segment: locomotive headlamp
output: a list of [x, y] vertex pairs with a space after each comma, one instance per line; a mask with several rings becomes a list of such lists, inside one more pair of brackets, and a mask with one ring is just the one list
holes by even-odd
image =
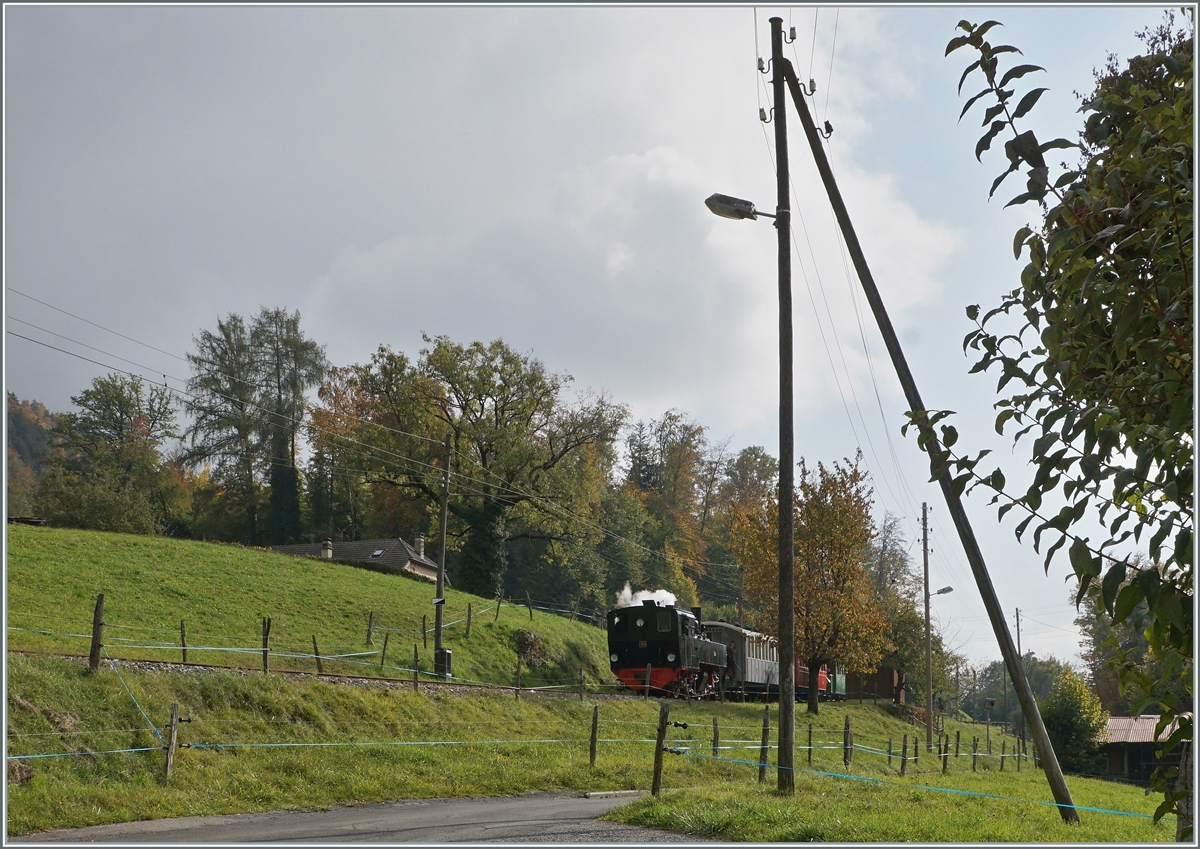
[[636, 620], [636, 624], [638, 628], [644, 627], [645, 622], [643, 618], [639, 618]]
[[674, 662], [677, 656], [673, 653], [669, 653], [667, 657], [668, 662]]
[[616, 663], [619, 659], [617, 654], [615, 653], [614, 653], [610, 655], [610, 660], [612, 663]]

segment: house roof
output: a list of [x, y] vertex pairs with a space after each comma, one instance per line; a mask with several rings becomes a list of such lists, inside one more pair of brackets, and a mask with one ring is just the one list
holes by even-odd
[[1132, 717], [1110, 716], [1107, 721], [1107, 743], [1152, 743], [1163, 740], [1170, 735], [1175, 725], [1174, 720], [1156, 739], [1154, 731], [1160, 716], [1154, 715], [1140, 715]]
[[[333, 560], [354, 562], [375, 565], [386, 571], [401, 571], [411, 564], [423, 566], [436, 572], [438, 566], [434, 561], [420, 554], [402, 538], [349, 541], [334, 541], [332, 555]], [[271, 546], [271, 550], [288, 555], [321, 557], [322, 553], [322, 543]]]

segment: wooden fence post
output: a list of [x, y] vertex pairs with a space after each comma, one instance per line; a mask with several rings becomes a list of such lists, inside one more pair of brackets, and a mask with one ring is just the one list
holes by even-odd
[[851, 721], [848, 712], [844, 719], [843, 754], [844, 766], [849, 768], [852, 758], [852, 742]]
[[533, 620], [533, 613], [532, 606], [528, 590], [526, 593], [529, 616], [531, 623]]
[[422, 648], [427, 649], [428, 636], [427, 623], [427, 615], [422, 615]]
[[179, 715], [179, 707], [177, 703], [172, 703], [169, 733], [169, 740], [167, 750], [166, 759], [165, 776], [169, 779], [173, 773], [175, 755], [177, 746]]
[[807, 756], [807, 762], [811, 765], [813, 756], [813, 743], [812, 736], [813, 730], [811, 721], [808, 725]]
[[1020, 741], [1015, 742], [1016, 764], [1016, 768], [1019, 773], [1021, 770], [1021, 760], [1022, 754], [1021, 752]]
[[977, 769], [978, 743], [978, 737], [974, 736], [972, 743], [972, 771], [976, 773]]
[[413, 679], [413, 689], [414, 693], [419, 692], [419, 660], [418, 647], [414, 643]]
[[312, 635], [313, 652], [316, 663], [317, 673], [318, 675], [323, 674], [323, 670], [322, 663], [315, 635]]
[[369, 616], [366, 634], [366, 646], [373, 646], [373, 611], [369, 611]]
[[381, 674], [384, 674], [384, 668], [390, 633], [386, 632], [381, 653], [380, 666]]
[[185, 623], [182, 618], [180, 622], [180, 627], [182, 658], [182, 663], [187, 663], [187, 651], [186, 634]]
[[889, 737], [888, 742], [888, 767], [890, 768], [892, 763], [893, 753], [893, 739]]
[[598, 737], [598, 717], [599, 705], [594, 705], [591, 728], [590, 749], [590, 766], [594, 767], [596, 762]]
[[499, 616], [502, 603], [502, 598], [498, 595], [496, 599], [496, 604], [494, 622], [498, 621]]
[[1006, 740], [1002, 739], [1002, 752], [1000, 758], [1000, 771], [1004, 771], [1005, 766], [1006, 752]]
[[271, 627], [271, 617], [264, 617], [262, 631], [262, 657], [263, 673], [268, 675], [269, 669], [269, 642]]
[[468, 607], [465, 630], [465, 639], [469, 639], [472, 620], [472, 603], [468, 601]]
[[580, 701], [584, 701], [585, 683], [585, 675], [584, 668], [581, 664], [579, 674], [579, 697]]
[[768, 756], [770, 725], [770, 704], [768, 703], [764, 708], [762, 732], [762, 739], [760, 748], [759, 771], [759, 783], [765, 783], [766, 779]]
[[906, 775], [906, 768], [908, 757], [908, 736], [906, 733], [903, 737], [900, 770], [900, 775], [902, 776]]
[[720, 741], [718, 719], [714, 714], [713, 721], [713, 732], [712, 753], [714, 757], [717, 757], [719, 752], [719, 739]]
[[955, 758], [959, 758], [961, 728], [960, 730], [956, 730], [955, 741]]
[[914, 767], [919, 769], [919, 752], [922, 746], [918, 744], [918, 735], [914, 735], [912, 751], [912, 758], [914, 762]]
[[516, 699], [520, 700], [521, 684], [521, 659], [518, 653], [516, 664], [515, 687], [515, 693]]
[[664, 747], [669, 711], [669, 703], [665, 700], [660, 703], [660, 712], [657, 733], [652, 784], [652, 795], [659, 796], [661, 787]]
[[949, 739], [948, 735], [945, 735], [941, 753], [942, 761], [942, 772], [947, 774], [948, 770], [949, 744]]
[[104, 594], [98, 594], [94, 610], [91, 644], [89, 654], [89, 671], [95, 673], [99, 666], [102, 643], [103, 616], [104, 606]]

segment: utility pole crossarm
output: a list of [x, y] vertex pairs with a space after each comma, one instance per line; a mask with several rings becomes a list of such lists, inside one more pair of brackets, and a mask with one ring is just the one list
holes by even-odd
[[[1047, 733], [1031, 689], [1024, 675], [1019, 674], [1020, 666], [1015, 645], [961, 500], [954, 488], [949, 470], [944, 470], [938, 481], [965, 552], [1008, 671], [1015, 684], [1023, 715], [1043, 759], [1043, 764], [1053, 796], [1064, 821], [1078, 823], [1079, 817]], [[927, 422], [924, 405], [866, 261], [822, 145], [822, 140], [805, 101], [790, 61], [781, 57], [777, 60], [787, 84], [856, 271], [904, 391], [909, 408], [916, 416], [917, 425], [928, 438], [927, 451], [940, 454], [942, 448]]]

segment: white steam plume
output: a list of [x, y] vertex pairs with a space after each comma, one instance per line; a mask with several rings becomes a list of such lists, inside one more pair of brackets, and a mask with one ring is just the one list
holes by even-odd
[[620, 608], [634, 606], [639, 604], [646, 600], [653, 600], [657, 603], [664, 606], [674, 606], [677, 600], [675, 594], [663, 589], [651, 590], [644, 590], [634, 593], [629, 582], [626, 582], [624, 588], [617, 594], [615, 607]]

